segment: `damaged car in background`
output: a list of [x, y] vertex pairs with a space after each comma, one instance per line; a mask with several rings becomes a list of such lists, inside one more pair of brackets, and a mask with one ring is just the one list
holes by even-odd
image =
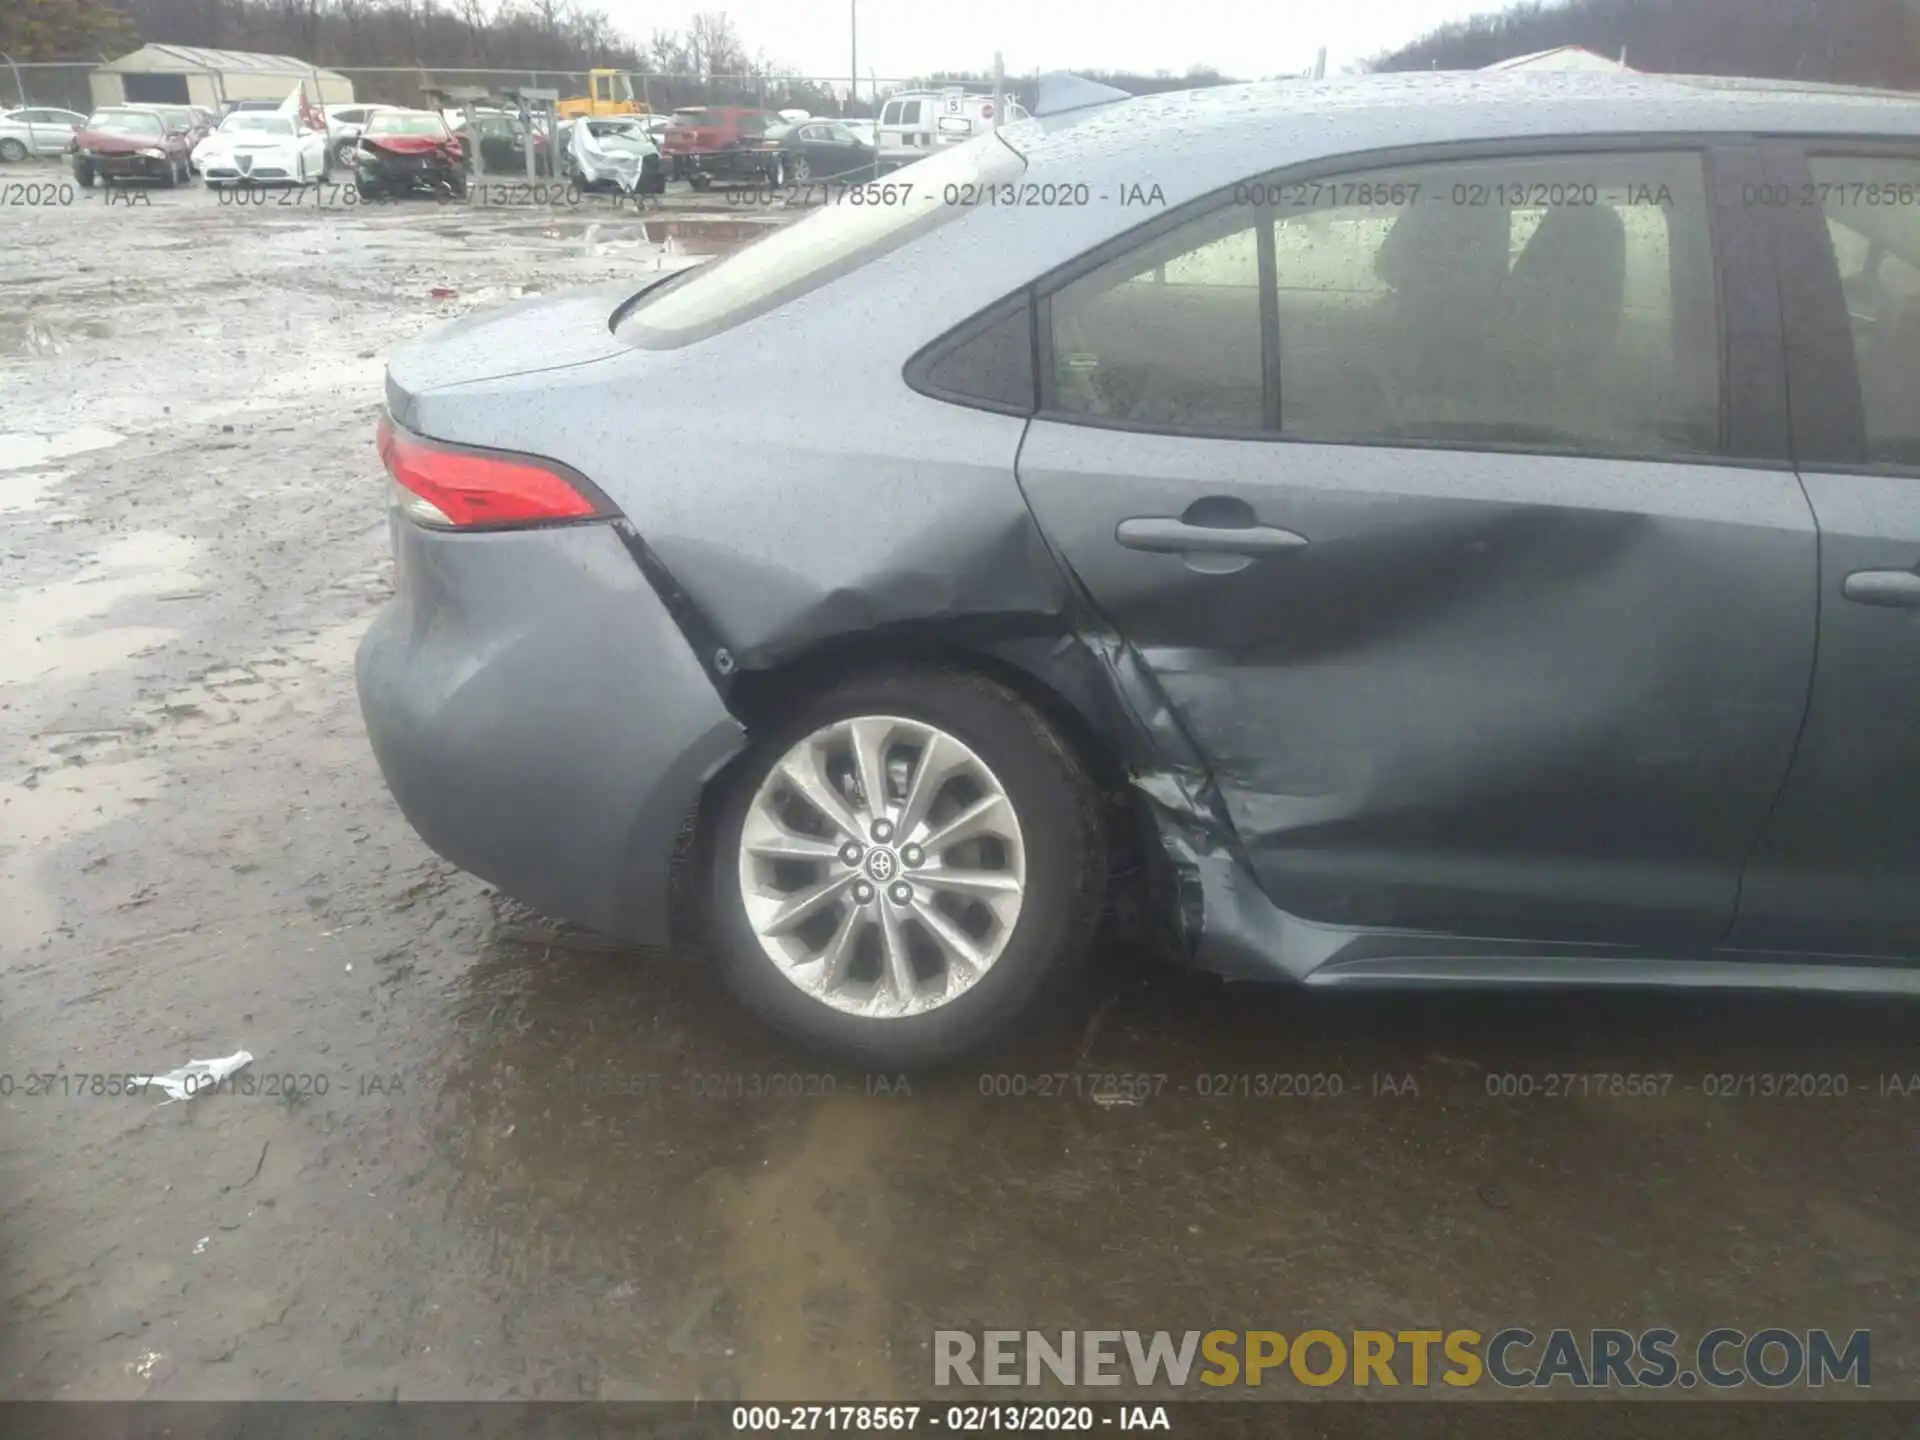
[[186, 182], [191, 176], [191, 142], [186, 128], [170, 125], [166, 118], [152, 109], [126, 106], [103, 108], [94, 112], [73, 136], [69, 148], [74, 178], [82, 188], [91, 187], [97, 179], [104, 183], [128, 180], [149, 180], [171, 188]]
[[664, 191], [666, 179], [659, 151], [640, 122], [631, 118], [602, 119], [582, 116], [566, 125], [564, 139], [567, 173], [583, 191], [610, 190], [629, 195], [659, 195]]
[[428, 111], [394, 109], [372, 114], [357, 144], [355, 175], [357, 193], [364, 200], [381, 200], [419, 193], [458, 197], [467, 194], [467, 161], [463, 143], [439, 114]]
[[[1218, 975], [1332, 987], [1625, 984], [1920, 993], [1920, 503], [1920, 312], [1914, 292], [1868, 287], [1853, 272], [1920, 264], [1920, 208], [1843, 206], [1861, 185], [1920, 185], [1920, 99], [1675, 78], [1473, 75], [1226, 88], [1071, 108], [1021, 122], [928, 157], [899, 204], [835, 204], [710, 266], [473, 313], [393, 354], [377, 447], [390, 479], [397, 590], [359, 647], [359, 697], [375, 755], [401, 810], [434, 849], [523, 902], [647, 947], [694, 941], [738, 999], [792, 1038], [862, 1064], [933, 1064], [992, 1041], [1086, 958], [1108, 894], [1145, 892], [1175, 954]], [[1824, 207], [1739, 204], [1771, 188], [1843, 198]], [[969, 195], [1085, 193], [1086, 203], [986, 205]]]

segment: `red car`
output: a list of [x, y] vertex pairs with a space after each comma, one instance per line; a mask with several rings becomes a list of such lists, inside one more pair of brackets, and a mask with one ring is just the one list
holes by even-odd
[[97, 109], [75, 135], [69, 151], [76, 183], [90, 188], [97, 177], [103, 182], [134, 179], [156, 181], [171, 188], [189, 179], [191, 144], [189, 131], [155, 110], [130, 106]]
[[762, 109], [730, 106], [698, 106], [675, 110], [659, 149], [672, 177], [686, 179], [697, 189], [707, 189], [716, 178], [729, 181], [755, 181], [764, 179], [769, 161], [766, 153], [756, 148], [770, 125], [778, 123], [778, 113]]

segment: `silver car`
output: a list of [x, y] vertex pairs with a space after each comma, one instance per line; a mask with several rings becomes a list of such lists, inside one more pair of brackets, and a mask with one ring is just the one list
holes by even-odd
[[57, 156], [64, 153], [87, 118], [84, 114], [54, 107], [27, 107], [0, 112], [0, 161], [19, 162], [32, 155]]
[[935, 1063], [992, 1040], [1086, 956], [1109, 895], [1144, 900], [1176, 957], [1221, 974], [1328, 986], [1646, 984], [1920, 993], [1920, 390], [1920, 99], [1892, 95], [1651, 77], [1437, 75], [1222, 88], [1043, 115], [953, 147], [708, 267], [474, 313], [394, 354], [379, 447], [390, 476], [397, 593], [361, 645], [358, 684], [372, 747], [400, 807], [440, 853], [535, 907], [650, 947], [695, 938], [738, 998], [792, 1037], [866, 1064]]

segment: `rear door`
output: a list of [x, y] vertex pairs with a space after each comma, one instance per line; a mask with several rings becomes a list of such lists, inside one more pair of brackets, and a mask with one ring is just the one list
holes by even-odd
[[27, 124], [29, 149], [35, 154], [58, 154], [65, 150], [73, 139], [74, 127], [66, 122], [62, 111], [35, 108], [22, 111], [18, 117]]
[[1534, 146], [1275, 179], [1153, 223], [1053, 290], [1041, 306], [1042, 408], [1021, 448], [1018, 472], [1038, 519], [1091, 597], [1157, 678], [1171, 712], [1205, 756], [1248, 861], [1282, 910], [1316, 922], [1458, 934], [1710, 948], [1732, 923], [1739, 873], [1790, 763], [1814, 665], [1816, 540], [1809, 510], [1787, 457], [1779, 312], [1767, 258], [1736, 198], [1755, 178], [1749, 149], [1639, 140], [1571, 154]]
[[1820, 528], [1819, 661], [1804, 733], [1790, 778], [1745, 877], [1733, 943], [1745, 948], [1920, 958], [1920, 145], [1810, 144], [1804, 147], [1776, 144], [1761, 207], [1775, 226], [1790, 344], [1792, 415], [1801, 477]]

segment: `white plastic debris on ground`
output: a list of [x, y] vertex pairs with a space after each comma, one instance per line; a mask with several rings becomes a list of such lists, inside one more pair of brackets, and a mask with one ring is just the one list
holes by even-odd
[[229, 1056], [208, 1060], [195, 1060], [162, 1075], [128, 1077], [129, 1088], [159, 1087], [171, 1097], [162, 1103], [167, 1104], [190, 1099], [199, 1094], [217, 1090], [223, 1082], [252, 1062], [254, 1056], [242, 1049]]

